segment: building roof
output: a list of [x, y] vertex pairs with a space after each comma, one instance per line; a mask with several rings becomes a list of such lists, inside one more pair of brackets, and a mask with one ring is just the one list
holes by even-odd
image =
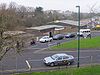
[[[61, 20], [57, 21], [54, 22], [58, 23], [65, 23], [66, 24], [78, 26], [78, 21], [68, 20]], [[80, 26], [83, 26], [87, 24], [83, 22], [80, 22]]]
[[15, 35], [27, 33], [23, 31], [7, 31], [3, 33], [6, 35]]
[[56, 25], [44, 25], [42, 26], [35, 27], [25, 28], [28, 29], [32, 29], [39, 30], [43, 30], [53, 28], [62, 28], [64, 26]]

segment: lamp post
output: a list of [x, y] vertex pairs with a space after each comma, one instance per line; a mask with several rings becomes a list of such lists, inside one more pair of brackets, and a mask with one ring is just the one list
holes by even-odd
[[77, 47], [78, 51], [78, 55], [77, 64], [78, 69], [80, 65], [80, 59], [79, 61], [80, 53], [80, 6], [76, 6], [77, 9], [78, 7], [78, 46]]

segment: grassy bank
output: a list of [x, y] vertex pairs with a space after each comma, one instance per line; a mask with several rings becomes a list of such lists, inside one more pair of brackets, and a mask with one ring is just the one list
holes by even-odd
[[68, 70], [68, 68], [64, 70], [53, 71], [45, 72], [35, 72], [31, 73], [17, 74], [18, 75], [100, 75], [100, 65], [95, 65], [97, 66], [91, 66], [79, 68], [69, 68]]
[[[80, 48], [83, 49], [87, 49], [100, 48], [100, 36], [96, 37], [89, 39], [91, 38], [85, 38], [87, 39], [82, 38], [80, 41]], [[50, 48], [52, 49], [77, 49], [77, 40], [73, 40], [73, 41], [62, 43], [62, 44], [58, 46], [54, 46]]]

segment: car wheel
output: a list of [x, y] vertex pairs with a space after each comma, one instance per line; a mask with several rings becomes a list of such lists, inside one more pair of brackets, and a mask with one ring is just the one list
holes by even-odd
[[67, 65], [71, 65], [71, 62], [68, 62]]
[[50, 64], [51, 68], [52, 67], [56, 65], [53, 63]]
[[51, 39], [50, 42], [52, 41]]

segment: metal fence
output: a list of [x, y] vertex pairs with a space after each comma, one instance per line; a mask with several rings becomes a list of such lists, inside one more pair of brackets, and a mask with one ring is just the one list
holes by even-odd
[[[21, 62], [18, 61], [22, 59], [16, 58], [13, 59], [15, 60], [11, 63], [6, 63], [9, 61], [2, 62], [4, 61], [0, 61], [0, 75], [4, 75], [4, 73], [19, 73], [24, 71], [25, 72], [40, 71], [42, 70], [43, 71], [51, 70], [56, 69], [60, 69], [64, 68], [62, 69], [72, 67], [77, 67], [77, 58], [76, 56], [75, 61], [71, 66], [69, 65], [70, 66], [63, 65], [65, 66], [59, 66], [51, 67], [45, 66], [42, 59], [32, 60], [31, 59], [25, 60]], [[95, 55], [97, 56], [92, 56], [80, 57], [80, 67], [83, 66], [87, 65], [91, 65], [100, 64], [100, 55]]]

